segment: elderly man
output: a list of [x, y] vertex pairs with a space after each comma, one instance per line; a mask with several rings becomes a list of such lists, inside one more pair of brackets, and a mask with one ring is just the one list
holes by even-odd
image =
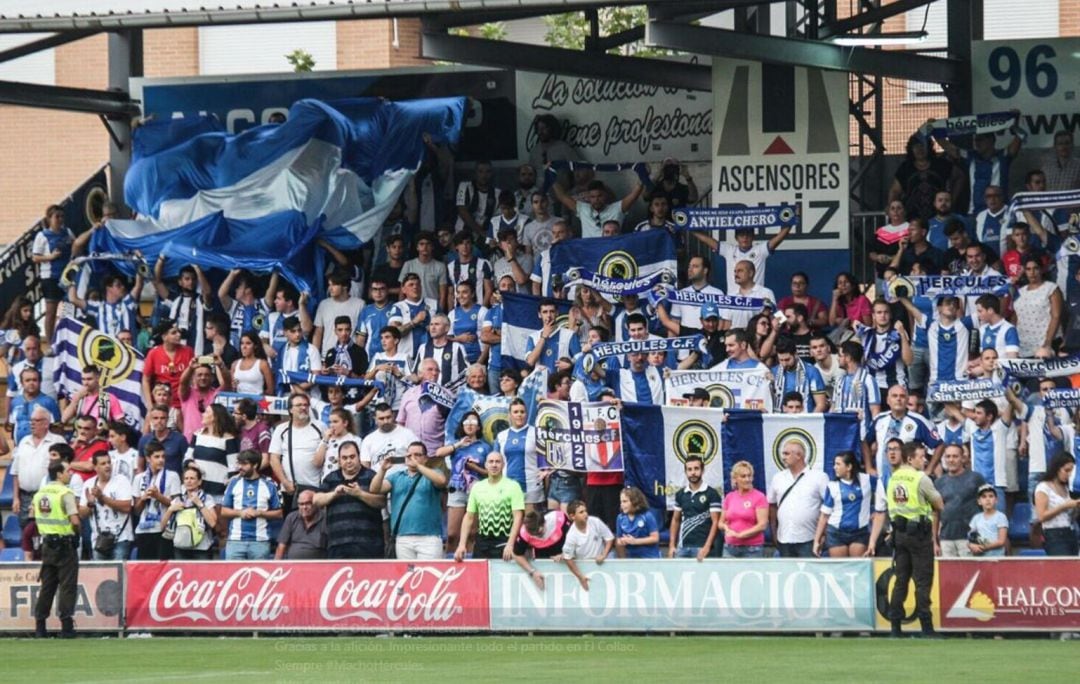
[[314, 507], [314, 490], [303, 490], [298, 497], [298, 509], [288, 514], [278, 536], [278, 543], [275, 553], [275, 560], [310, 560], [326, 558], [327, 539], [326, 518], [324, 510]]
[[15, 496], [12, 503], [12, 512], [19, 516], [20, 526], [26, 526], [34, 497], [48, 473], [50, 445], [65, 443], [60, 436], [50, 433], [49, 428], [54, 416], [43, 406], [35, 406], [30, 417], [30, 434], [19, 441], [14, 454], [11, 467]]
[[400, 409], [396, 421], [417, 435], [431, 454], [443, 445], [445, 419], [449, 409], [436, 401], [425, 391], [424, 383], [437, 383], [440, 371], [438, 363], [433, 359], [428, 358], [421, 361], [418, 371], [419, 375], [419, 383], [406, 391], [402, 397]]
[[807, 463], [805, 446], [793, 438], [781, 445], [781, 454], [786, 468], [774, 475], [768, 487], [769, 517], [772, 534], [781, 557], [813, 557], [813, 540], [824, 494], [829, 480], [823, 471], [810, 469]]

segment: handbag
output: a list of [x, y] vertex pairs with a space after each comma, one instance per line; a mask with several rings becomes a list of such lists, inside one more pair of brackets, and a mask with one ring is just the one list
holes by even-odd
[[119, 535], [122, 534], [130, 519], [130, 513], [125, 519], [120, 529], [116, 533], [106, 530], [102, 530], [98, 518], [97, 508], [98, 504], [95, 502], [93, 509], [95, 524], [98, 530], [97, 536], [94, 542], [94, 551], [103, 556], [112, 556], [115, 550], [118, 540]]
[[385, 550], [385, 559], [396, 559], [396, 542], [397, 534], [403, 519], [405, 509], [415, 492], [420, 481], [425, 476], [418, 474], [411, 487], [398, 513], [398, 517], [388, 538]]

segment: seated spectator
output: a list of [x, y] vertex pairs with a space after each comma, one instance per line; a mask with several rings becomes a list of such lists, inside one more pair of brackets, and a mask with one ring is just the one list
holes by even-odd
[[325, 510], [313, 506], [314, 491], [306, 490], [298, 496], [298, 509], [288, 514], [278, 535], [274, 560], [318, 560], [326, 557], [327, 533]]
[[805, 317], [808, 326], [813, 329], [820, 329], [828, 326], [828, 307], [820, 300], [813, 296], [808, 294], [809, 276], [805, 273], [800, 271], [792, 274], [790, 282], [791, 294], [784, 297], [778, 302], [778, 310], [786, 312], [795, 304], [799, 304], [805, 307]]
[[869, 299], [862, 294], [860, 284], [853, 274], [846, 272], [842, 272], [836, 276], [829, 316], [829, 324], [835, 328], [853, 329], [853, 323], [858, 322], [864, 325], [869, 325], [871, 321], [871, 307]]
[[660, 558], [659, 543], [659, 525], [648, 505], [643, 493], [637, 487], [629, 486], [622, 490], [619, 501], [621, 510], [616, 519], [616, 552], [619, 557], [637, 559]]

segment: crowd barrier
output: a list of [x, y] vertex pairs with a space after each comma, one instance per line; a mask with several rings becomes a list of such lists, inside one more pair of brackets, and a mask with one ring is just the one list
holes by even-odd
[[[586, 593], [564, 565], [545, 560], [535, 563], [547, 580], [543, 591], [515, 564], [495, 561], [435, 562], [373, 561], [83, 563], [74, 620], [82, 632], [150, 632], [502, 632], [863, 632], [888, 630], [885, 610], [893, 573], [887, 560], [763, 560], [611, 560], [601, 565], [581, 563], [591, 586]], [[1007, 559], [937, 560], [933, 599], [935, 624], [947, 632], [1080, 631], [1080, 559]], [[31, 632], [39, 579], [36, 563], [0, 564], [0, 632]], [[906, 621], [916, 626], [913, 589], [906, 607]]]

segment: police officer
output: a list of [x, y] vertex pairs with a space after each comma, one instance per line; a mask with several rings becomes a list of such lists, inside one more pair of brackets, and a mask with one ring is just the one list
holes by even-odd
[[935, 637], [931, 611], [931, 589], [933, 581], [934, 558], [940, 513], [943, 509], [943, 499], [923, 470], [926, 464], [927, 449], [921, 442], [913, 441], [903, 445], [901, 453], [903, 464], [891, 474], [887, 488], [887, 506], [893, 529], [894, 554], [893, 558], [894, 582], [889, 607], [892, 637], [900, 637], [909, 582], [913, 577], [916, 589], [916, 610], [924, 637]]
[[40, 573], [41, 587], [35, 609], [36, 626], [35, 638], [47, 637], [46, 621], [50, 613], [55, 595], [59, 589], [57, 611], [61, 621], [61, 638], [73, 638], [75, 634], [72, 616], [75, 608], [78, 571], [78, 546], [80, 522], [75, 494], [67, 487], [71, 476], [67, 463], [53, 461], [48, 468], [49, 482], [40, 488], [33, 498], [32, 505], [38, 530], [42, 537], [42, 565]]

